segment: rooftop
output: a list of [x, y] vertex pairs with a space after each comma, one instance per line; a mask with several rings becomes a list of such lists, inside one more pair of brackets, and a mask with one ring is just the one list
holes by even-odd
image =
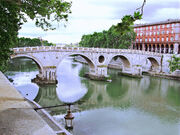
[[156, 22], [150, 23], [140, 24], [136, 24], [132, 27], [136, 27], [134, 28], [139, 27], [150, 26], [154, 25], [165, 24], [176, 23], [180, 23], [180, 19], [169, 19], [165, 21]]

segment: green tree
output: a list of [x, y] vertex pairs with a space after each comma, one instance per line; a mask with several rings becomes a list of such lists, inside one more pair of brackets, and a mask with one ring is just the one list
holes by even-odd
[[99, 32], [95, 32], [92, 34], [87, 35], [83, 35], [79, 44], [80, 46], [87, 47], [92, 47], [109, 48], [122, 48], [126, 49], [130, 46], [131, 46], [132, 41], [135, 40], [136, 35], [132, 28], [130, 28], [127, 32], [127, 30], [123, 33], [117, 31], [117, 26], [113, 26], [115, 25], [111, 26], [109, 30], [107, 31]]
[[27, 18], [29, 18], [33, 20], [35, 20], [35, 24], [36, 26], [41, 28], [44, 30], [51, 30], [56, 29], [52, 26], [52, 22], [58, 22], [62, 20], [68, 21], [68, 14], [72, 12], [70, 11], [71, 3], [61, 0], [1, 0], [0, 3], [0, 23], [1, 21], [0, 30], [0, 71], [5, 71], [6, 69], [7, 62], [10, 57], [11, 53], [10, 48], [16, 45], [18, 40], [17, 39], [18, 31], [25, 22], [27, 22]]
[[13, 47], [26, 47], [41, 46], [43, 44], [45, 46], [51, 46], [55, 44], [52, 43], [47, 42], [49, 41], [43, 40], [41, 42], [41, 40], [37, 38], [32, 38], [34, 39], [22, 37], [20, 38], [18, 38], [18, 43]]
[[169, 62], [170, 71], [172, 72], [176, 70], [176, 69], [180, 70], [180, 57], [176, 57], [174, 54], [171, 59], [172, 60], [167, 61]]
[[113, 48], [122, 48], [127, 49], [132, 43], [132, 41], [134, 41], [136, 36], [135, 32], [133, 30], [133, 25], [136, 20], [142, 19], [143, 11], [144, 6], [146, 2], [146, 0], [144, 0], [143, 5], [139, 8], [136, 10], [141, 10], [133, 13], [135, 14], [131, 15], [125, 15], [121, 20], [121, 22], [116, 25], [111, 26], [109, 30], [108, 31], [98, 32], [100, 33], [95, 32], [92, 34], [87, 35], [83, 35], [79, 44], [80, 46], [87, 47], [96, 47]]

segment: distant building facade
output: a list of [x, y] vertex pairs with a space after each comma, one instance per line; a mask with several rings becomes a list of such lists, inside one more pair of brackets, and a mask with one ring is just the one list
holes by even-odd
[[136, 39], [132, 46], [133, 49], [148, 51], [153, 52], [164, 53], [168, 53], [173, 54], [171, 53], [180, 54], [180, 19], [176, 19], [174, 20], [169, 20], [155, 23], [145, 24], [134, 25], [134, 30], [136, 33], [137, 34]]

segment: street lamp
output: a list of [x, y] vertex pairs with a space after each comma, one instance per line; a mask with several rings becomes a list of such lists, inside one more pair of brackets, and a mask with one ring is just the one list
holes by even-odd
[[43, 42], [42, 37], [38, 37], [39, 41], [40, 39], [41, 45], [42, 46], [43, 46]]
[[67, 104], [68, 106], [67, 114], [64, 116], [65, 120], [65, 127], [68, 129], [73, 129], [73, 121], [74, 117], [71, 112], [70, 107], [72, 104]]

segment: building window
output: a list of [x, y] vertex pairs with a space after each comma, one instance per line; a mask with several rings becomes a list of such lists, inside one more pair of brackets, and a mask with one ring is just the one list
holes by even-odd
[[158, 29], [160, 29], [160, 25], [158, 25]]
[[156, 26], [154, 26], [154, 31], [156, 28]]
[[150, 37], [152, 34], [152, 32], [150, 32]]
[[172, 27], [174, 27], [174, 24], [172, 24]]
[[174, 33], [172, 29], [171, 33], [173, 34]]
[[147, 38], [146, 37], [145, 42], [147, 42]]
[[148, 27], [146, 27], [146, 30], [148, 30]]
[[164, 31], [161, 31], [161, 34], [164, 34]]
[[164, 41], [164, 38], [162, 36], [162, 41]]
[[170, 24], [167, 24], [167, 28], [171, 27], [170, 26]]
[[162, 25], [162, 29], [163, 28], [166, 26]]
[[173, 37], [171, 37], [171, 41], [173, 41]]
[[153, 42], [155, 42], [155, 38], [153, 38]]
[[159, 41], [159, 37], [158, 36], [157, 41]]
[[167, 34], [169, 34], [169, 31], [167, 31]]
[[142, 42], [142, 38], [140, 38], [140, 42]]
[[149, 38], [149, 42], [151, 42], [151, 38]]
[[152, 27], [150, 27], [150, 30], [152, 30]]
[[140, 35], [141, 37], [143, 33], [140, 33]]
[[166, 41], [168, 41], [168, 37], [166, 37]]
[[156, 32], [154, 30], [154, 35], [156, 35]]
[[157, 35], [161, 34], [159, 33], [161, 32], [157, 31]]
[[148, 35], [148, 32], [146, 32], [146, 35]]

